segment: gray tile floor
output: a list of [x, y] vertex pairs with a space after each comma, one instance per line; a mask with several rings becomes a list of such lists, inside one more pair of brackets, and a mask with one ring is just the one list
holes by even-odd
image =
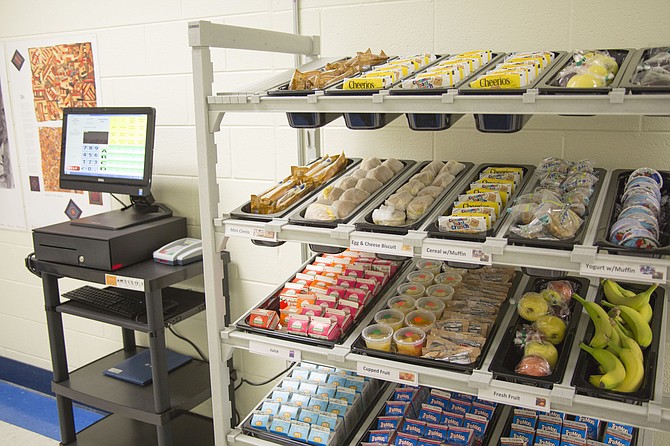
[[25, 446], [57, 446], [59, 442], [52, 439], [7, 423], [0, 421], [0, 445]]

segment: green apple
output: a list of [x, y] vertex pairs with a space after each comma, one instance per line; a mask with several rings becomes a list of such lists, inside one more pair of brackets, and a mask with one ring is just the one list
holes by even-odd
[[537, 293], [531, 292], [523, 295], [517, 305], [517, 311], [520, 316], [525, 319], [532, 322], [537, 320], [541, 316], [548, 314], [550, 308], [549, 303], [545, 300], [543, 296]]

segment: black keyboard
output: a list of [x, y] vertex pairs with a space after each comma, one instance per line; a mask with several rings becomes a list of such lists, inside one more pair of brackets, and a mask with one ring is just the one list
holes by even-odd
[[140, 299], [122, 294], [110, 289], [101, 289], [90, 286], [85, 286], [69, 292], [63, 293], [62, 297], [87, 304], [116, 314], [130, 318], [134, 318], [139, 315], [146, 312], [145, 302], [144, 299]]

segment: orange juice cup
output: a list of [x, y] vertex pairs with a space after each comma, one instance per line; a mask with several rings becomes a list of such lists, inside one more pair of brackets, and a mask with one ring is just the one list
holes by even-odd
[[432, 329], [436, 319], [435, 315], [432, 312], [420, 309], [418, 309], [408, 313], [405, 317], [405, 325], [408, 327], [414, 327], [422, 330], [427, 333]]
[[395, 309], [386, 309], [379, 311], [375, 314], [374, 319], [376, 323], [390, 326], [394, 331], [398, 330], [403, 327], [405, 314], [403, 311]]
[[416, 301], [413, 297], [409, 296], [396, 296], [389, 299], [387, 303], [388, 308], [392, 309], [399, 310], [403, 313], [403, 317], [408, 313], [416, 309]]
[[389, 352], [391, 351], [391, 342], [394, 331], [390, 326], [381, 324], [374, 324], [366, 327], [362, 332], [362, 336], [365, 341], [367, 348]]
[[396, 331], [393, 335], [393, 341], [395, 342], [397, 353], [413, 356], [421, 356], [424, 342], [425, 342], [426, 336], [423, 330], [413, 327], [406, 327]]

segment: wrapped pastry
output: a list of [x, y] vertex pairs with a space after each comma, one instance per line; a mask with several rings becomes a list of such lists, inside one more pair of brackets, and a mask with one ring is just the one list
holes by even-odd
[[415, 197], [408, 192], [397, 192], [387, 197], [385, 204], [389, 206], [392, 206], [398, 210], [405, 211], [409, 204]]
[[345, 191], [349, 189], [351, 189], [355, 187], [358, 182], [359, 181], [355, 178], [351, 176], [346, 176], [348, 177], [343, 178], [338, 182], [337, 187]]
[[418, 173], [411, 177], [411, 180], [417, 180], [422, 182], [425, 186], [431, 185], [435, 178], [435, 176], [432, 171], [423, 171], [419, 173]]
[[431, 196], [434, 200], [435, 199], [445, 190], [443, 188], [436, 186], [434, 186], [430, 185], [432, 186], [427, 186], [422, 189], [417, 193], [417, 197], [425, 195]]
[[388, 158], [381, 164], [391, 169], [394, 173], [398, 173], [399, 172], [404, 168], [404, 164], [400, 161], [394, 158]]
[[327, 64], [322, 70], [316, 70], [305, 72], [295, 70], [288, 87], [289, 90], [307, 90], [322, 89], [343, 79], [369, 69], [373, 66], [384, 62], [389, 58], [382, 50], [379, 55], [373, 54], [369, 48], [366, 52], [358, 52], [356, 56], [349, 59]]
[[365, 170], [369, 171], [370, 170], [381, 165], [382, 165], [382, 161], [378, 158], [376, 157], [372, 157], [374, 158], [369, 158], [362, 160], [362, 161], [359, 168]]
[[434, 177], [438, 175], [445, 164], [441, 161], [437, 160], [434, 160], [425, 166], [422, 170], [422, 172], [430, 170], [433, 173]]
[[416, 196], [419, 192], [419, 191], [425, 187], [424, 183], [418, 180], [411, 180], [396, 190], [396, 193], [403, 192], [409, 192], [412, 196]]
[[373, 222], [378, 225], [391, 226], [400, 226], [405, 224], [405, 212], [395, 208], [392, 206], [382, 205], [381, 207], [373, 211], [372, 216]]
[[444, 172], [445, 170], [455, 176], [465, 169], [465, 165], [464, 164], [454, 160], [449, 160], [444, 166], [441, 171], [440, 173]]
[[331, 206], [335, 213], [336, 213], [337, 217], [341, 219], [346, 217], [353, 212], [357, 205], [355, 202], [347, 200], [336, 200]]
[[422, 217], [433, 202], [434, 198], [428, 195], [420, 196], [414, 198], [407, 206], [406, 212], [408, 220], [417, 220]]
[[305, 212], [305, 219], [324, 221], [330, 221], [335, 220], [337, 216], [332, 206], [323, 204], [315, 203], [311, 203], [307, 208]]
[[364, 190], [355, 188], [346, 190], [340, 197], [340, 200], [344, 200], [351, 201], [357, 204], [357, 205], [361, 203], [368, 198], [370, 194]]
[[444, 189], [445, 188], [455, 180], [455, 176], [448, 172], [442, 172], [436, 176], [431, 185], [440, 187]]
[[366, 177], [368, 170], [359, 168], [350, 174], [349, 176], [359, 180]]
[[377, 180], [385, 184], [394, 176], [394, 172], [387, 166], [380, 165], [370, 170], [366, 176], [368, 178], [372, 178]]
[[373, 193], [383, 186], [381, 182], [372, 178], [362, 178], [357, 182], [356, 187], [358, 189], [362, 189], [371, 194]]
[[319, 199], [334, 201], [338, 199], [343, 194], [344, 190], [338, 187], [331, 185], [329, 185], [321, 191], [319, 195]]

